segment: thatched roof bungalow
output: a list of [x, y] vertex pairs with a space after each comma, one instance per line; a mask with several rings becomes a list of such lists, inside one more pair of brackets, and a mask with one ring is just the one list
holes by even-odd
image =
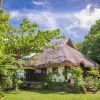
[[62, 40], [57, 41], [53, 44], [55, 44], [55, 48], [50, 48], [46, 49], [41, 53], [37, 54], [34, 56], [35, 60], [36, 61], [32, 60], [31, 60], [28, 66], [26, 66], [26, 80], [31, 81], [35, 80], [36, 81], [41, 81], [43, 76], [47, 74], [49, 72], [50, 72], [55, 75], [59, 73], [62, 76], [58, 78], [56, 76], [56, 81], [62, 80], [63, 82], [64, 78], [62, 74], [63, 72], [63, 71], [66, 66], [70, 66], [75, 67], [73, 66], [85, 67], [83, 68], [88, 69], [93, 66], [94, 67], [96, 67], [96, 63], [92, 60], [85, 56], [77, 50], [76, 49], [71, 40], [69, 39], [65, 40], [65, 39]]
[[34, 57], [37, 59], [35, 61], [31, 61], [30, 66], [33, 67], [38, 67], [36, 68], [41, 67], [45, 67], [52, 66], [50, 67], [55, 66], [61, 65], [72, 64], [74, 66], [79, 66], [79, 64], [83, 63], [84, 65], [84, 67], [89, 67], [96, 66], [96, 63], [92, 60], [85, 56], [77, 50], [76, 51], [75, 47], [70, 39], [66, 40], [68, 39], [64, 40], [60, 40], [55, 43], [55, 48], [51, 48], [45, 49], [42, 53], [38, 54]]

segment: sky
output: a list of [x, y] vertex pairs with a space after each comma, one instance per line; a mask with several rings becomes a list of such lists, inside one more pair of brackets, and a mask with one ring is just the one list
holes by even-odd
[[10, 22], [12, 26], [18, 27], [18, 25], [21, 21], [23, 19], [26, 17], [32, 22], [35, 22], [39, 24], [39, 28], [44, 30], [48, 30], [48, 29], [52, 30], [58, 28], [62, 29], [61, 30], [61, 34], [65, 36], [66, 37], [70, 38], [74, 41], [83, 41], [85, 36], [89, 31], [91, 26], [94, 24], [96, 20], [100, 19], [100, 0], [4, 0], [2, 5], [4, 9], [10, 13]]

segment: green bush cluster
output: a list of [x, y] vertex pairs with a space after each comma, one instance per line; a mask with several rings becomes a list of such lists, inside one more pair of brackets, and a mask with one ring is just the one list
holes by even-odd
[[68, 81], [66, 80], [63, 82], [52, 82], [52, 74], [50, 73], [48, 74], [44, 83], [44, 86], [46, 89], [58, 91], [65, 91], [69, 93], [87, 93], [88, 91], [95, 92], [99, 89], [100, 89], [100, 82], [98, 76], [99, 78], [99, 73], [97, 69], [91, 69], [88, 73], [88, 74], [84, 79], [83, 76], [83, 72], [81, 68], [77, 67], [72, 67], [71, 70], [66, 71], [64, 70], [63, 74], [65, 77], [69, 74], [67, 73], [71, 73], [73, 78], [74, 82], [73, 84], [68, 83]]
[[20, 80], [20, 79], [17, 74], [21, 69], [20, 65], [21, 67], [21, 63], [17, 61], [16, 60], [13, 56], [9, 54], [10, 55], [5, 55], [4, 57], [0, 58], [0, 85], [1, 91], [6, 90], [17, 89], [18, 85], [18, 83], [19, 85], [21, 81]]
[[88, 92], [89, 91], [95, 92], [99, 89], [100, 85], [100, 82], [98, 78], [94, 78], [93, 76], [89, 76], [85, 78], [85, 86]]
[[89, 71], [88, 70], [88, 75], [94, 76], [95, 77], [99, 77], [99, 69], [90, 68], [92, 69]]
[[65, 91], [66, 87], [65, 83], [63, 82], [52, 82], [48, 84], [48, 82], [46, 86], [45, 84], [45, 89], [56, 91]]

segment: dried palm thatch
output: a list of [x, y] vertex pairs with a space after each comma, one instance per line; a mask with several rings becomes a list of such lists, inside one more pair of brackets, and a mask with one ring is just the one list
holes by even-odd
[[66, 40], [65, 39], [63, 40], [58, 41], [55, 43], [56, 47], [55, 49], [53, 48], [49, 48], [44, 50], [42, 53], [36, 54], [35, 58], [37, 59], [35, 61], [31, 61], [30, 64], [31, 67], [46, 67], [51, 66], [49, 67], [58, 66], [64, 65], [71, 64], [74, 66], [76, 66], [80, 64], [81, 63], [83, 63], [85, 67], [97, 66], [96, 65], [96, 63], [90, 59], [83, 55], [83, 54], [76, 50], [73, 44], [70, 39]]

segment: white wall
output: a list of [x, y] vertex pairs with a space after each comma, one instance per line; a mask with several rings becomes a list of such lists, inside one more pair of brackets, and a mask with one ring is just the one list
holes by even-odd
[[[64, 75], [63, 77], [63, 73], [64, 67], [62, 66], [58, 66], [58, 74], [52, 74], [52, 81], [59, 82], [63, 82], [65, 79]], [[47, 73], [52, 73], [52, 67], [48, 67], [47, 69]]]

